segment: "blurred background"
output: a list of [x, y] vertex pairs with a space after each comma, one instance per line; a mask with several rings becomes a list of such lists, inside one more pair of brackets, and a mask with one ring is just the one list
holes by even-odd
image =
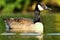
[[[35, 8], [35, 6], [38, 1], [39, 0], [0, 0], [0, 13], [15, 13], [24, 12], [22, 13], [29, 12], [33, 12]], [[40, 2], [42, 2], [48, 6], [49, 7], [53, 9], [53, 12], [60, 12], [59, 9], [60, 11], [60, 0], [40, 0]]]

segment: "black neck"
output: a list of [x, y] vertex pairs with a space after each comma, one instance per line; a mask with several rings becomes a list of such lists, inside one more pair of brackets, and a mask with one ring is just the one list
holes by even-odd
[[39, 22], [41, 22], [40, 13], [39, 11], [35, 11], [34, 18], [34, 23]]

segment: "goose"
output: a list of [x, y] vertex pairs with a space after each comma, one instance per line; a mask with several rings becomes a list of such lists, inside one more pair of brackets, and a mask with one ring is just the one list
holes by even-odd
[[[34, 13], [35, 11], [33, 23], [30, 23], [30, 25], [29, 23], [30, 22], [24, 19], [20, 19], [20, 17], [18, 20], [14, 18], [10, 18], [9, 21], [7, 20], [10, 27], [11, 28], [13, 29], [8, 29], [13, 32], [18, 32], [16, 31], [20, 32], [21, 31], [21, 27], [23, 32], [28, 32], [32, 30], [34, 30], [31, 32], [37, 32], [39, 34], [43, 34], [43, 28], [44, 26], [41, 20], [40, 13], [42, 10], [48, 9], [47, 6], [46, 6], [41, 3], [42, 4], [38, 3], [37, 4], [35, 8], [35, 9]], [[39, 36], [35, 36], [38, 38], [40, 39], [38, 40], [41, 40], [43, 37], [43, 35]], [[29, 24], [29, 25], [27, 25], [28, 23]], [[19, 24], [19, 22], [20, 22], [20, 23]], [[13, 25], [13, 23], [14, 23], [14, 24]], [[6, 25], [7, 25], [7, 24], [6, 23]], [[22, 25], [21, 26], [21, 24], [22, 24]], [[20, 28], [20, 29], [19, 30], [19, 28]], [[7, 31], [8, 31], [8, 30], [7, 29]]]

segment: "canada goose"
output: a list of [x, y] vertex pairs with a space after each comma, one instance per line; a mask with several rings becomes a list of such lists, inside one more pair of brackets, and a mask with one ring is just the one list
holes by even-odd
[[[38, 6], [35, 7], [39, 9], [35, 9], [35, 12], [34, 23], [28, 23], [30, 22], [24, 19], [21, 19], [17, 18], [19, 19], [11, 18], [8, 20], [7, 19], [9, 26], [10, 24], [10, 28], [13, 28], [9, 31], [16, 32], [18, 31], [19, 33], [22, 29], [23, 32], [30, 32], [28, 31], [36, 32], [40, 34], [44, 33], [43, 32], [43, 25], [41, 21], [40, 15], [40, 11]], [[43, 36], [39, 36], [41, 37], [37, 36], [38, 37], [41, 39]], [[43, 7], [42, 6], [42, 8], [43, 8]], [[28, 26], [28, 24], [29, 24], [29, 25]]]

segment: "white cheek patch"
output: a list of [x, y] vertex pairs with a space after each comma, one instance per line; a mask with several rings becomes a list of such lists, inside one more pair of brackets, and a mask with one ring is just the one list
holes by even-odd
[[38, 5], [38, 9], [41, 11], [44, 10], [40, 5]]

